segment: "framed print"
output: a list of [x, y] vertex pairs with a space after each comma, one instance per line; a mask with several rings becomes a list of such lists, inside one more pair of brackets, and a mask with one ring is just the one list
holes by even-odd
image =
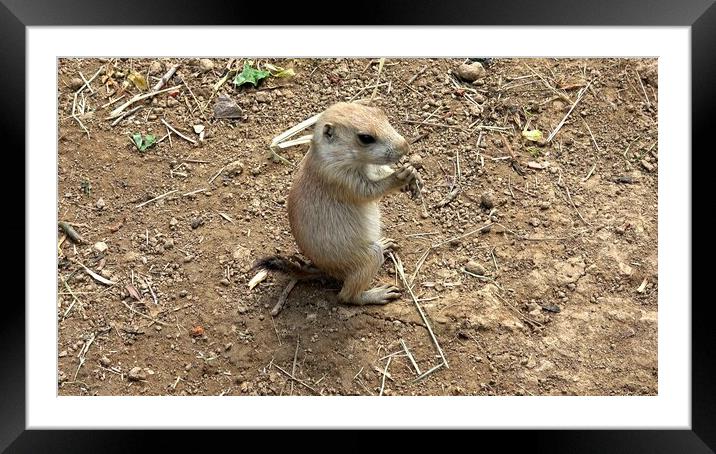
[[[137, 433], [106, 429], [479, 429], [499, 443], [504, 429], [517, 430], [519, 446], [570, 452], [597, 451], [711, 452], [716, 442], [707, 306], [691, 295], [691, 171], [693, 138], [706, 137], [716, 10], [710, 2], [690, 2], [676, 9], [667, 4], [564, 5], [519, 3], [488, 5], [375, 4], [373, 25], [305, 17], [307, 26], [286, 26], [295, 7], [268, 12], [264, 5], [243, 4], [237, 18], [222, 13], [228, 6], [124, 3], [120, 8], [91, 4], [2, 2], [5, 135], [26, 151], [25, 305], [6, 308], [2, 447], [14, 452], [62, 447], [74, 451], [126, 445]], [[24, 112], [25, 130], [13, 123]]]

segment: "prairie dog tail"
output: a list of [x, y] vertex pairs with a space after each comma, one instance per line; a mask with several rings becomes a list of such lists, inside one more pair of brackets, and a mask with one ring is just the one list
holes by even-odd
[[288, 258], [276, 255], [264, 257], [256, 261], [252, 268], [252, 271], [264, 270], [271, 271], [276, 271], [290, 276], [296, 279], [319, 279], [327, 276], [321, 270], [307, 263], [298, 263]]

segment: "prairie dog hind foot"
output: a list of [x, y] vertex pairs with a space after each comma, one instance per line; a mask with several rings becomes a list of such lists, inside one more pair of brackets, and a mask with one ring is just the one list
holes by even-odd
[[402, 293], [400, 289], [392, 285], [381, 285], [365, 291], [350, 299], [346, 299], [339, 294], [339, 300], [341, 303], [353, 305], [383, 305], [399, 299]]

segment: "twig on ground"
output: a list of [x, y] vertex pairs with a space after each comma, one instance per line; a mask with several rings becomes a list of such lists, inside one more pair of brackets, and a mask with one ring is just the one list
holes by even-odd
[[387, 375], [387, 371], [390, 364], [392, 360], [392, 356], [389, 356], [385, 368], [385, 369], [382, 374], [381, 386], [379, 394], [379, 396], [382, 396], [384, 391], [385, 379]]
[[291, 291], [298, 281], [295, 279], [291, 279], [283, 290], [275, 306], [271, 311], [271, 316], [275, 316], [281, 311], [285, 304], [288, 296]]
[[586, 92], [588, 88], [591, 84], [591, 81], [589, 81], [586, 86], [579, 91], [576, 99], [567, 113], [554, 130], [550, 134], [546, 140], [546, 143], [549, 143], [554, 137], [564, 124], [571, 113], [582, 98], [584, 93]]
[[[299, 346], [300, 336], [301, 335], [297, 336], [297, 341], [294, 356], [291, 375], [295, 376], [297, 357]], [[290, 394], [293, 395], [294, 388], [293, 381], [291, 384], [290, 390]]]
[[321, 393], [303, 381], [297, 378], [276, 364], [274, 364], [274, 368], [275, 366], [279, 371], [283, 373], [287, 376], [292, 380], [300, 384], [313, 392], [317, 395], [321, 395]]
[[72, 241], [79, 244], [87, 242], [81, 235], [77, 233], [71, 225], [67, 222], [59, 221], [58, 225], [67, 235]]
[[400, 339], [400, 342], [408, 358], [415, 369], [418, 376], [421, 374], [420, 369], [413, 356], [409, 350], [403, 339]]
[[565, 94], [561, 92], [551, 85], [542, 75], [537, 72], [531, 67], [525, 63], [526, 66], [542, 81], [546, 88], [552, 91], [560, 98], [568, 103], [572, 104], [572, 100]]
[[592, 176], [592, 175], [596, 167], [596, 164], [594, 164], [590, 169], [587, 175], [580, 181], [585, 182]]
[[111, 123], [111, 126], [115, 126], [123, 119], [134, 113], [143, 107], [141, 106], [136, 106], [128, 111], [124, 112]]
[[271, 317], [272, 324], [276, 335], [278, 340], [279, 346], [283, 345], [282, 344], [281, 339], [276, 326], [274, 319], [274, 317]]
[[398, 268], [400, 276], [404, 286], [408, 291], [420, 315], [422, 320], [425, 325], [436, 348], [445, 366], [449, 368], [447, 361], [434, 333], [426, 316], [406, 279], [403, 270], [402, 262], [395, 252], [390, 252], [388, 255]]
[[186, 136], [181, 133], [169, 124], [166, 120], [162, 118], [161, 121], [164, 125], [174, 133], [180, 137], [193, 144], [193, 145], [197, 145], [199, 143], [189, 137]]
[[152, 288], [149, 281], [145, 278], [141, 278], [144, 280], [145, 284], [149, 290], [152, 297], [155, 305], [158, 305], [158, 301], [157, 297]]
[[80, 369], [85, 362], [87, 353], [90, 347], [94, 341], [98, 333], [94, 332], [91, 337], [83, 346], [78, 355], [79, 360], [79, 364], [74, 376], [73, 380], [76, 380], [78, 374]]
[[82, 306], [82, 304], [75, 294], [69, 286], [64, 278], [60, 275], [60, 277], [63, 282], [63, 283], [73, 298], [73, 301], [67, 309], [63, 314], [62, 316], [62, 320], [64, 320], [68, 315], [72, 309], [76, 302], [81, 304], [79, 305]]
[[511, 145], [509, 142], [501, 132], [498, 132], [510, 155], [512, 168], [521, 176], [525, 175], [524, 171], [521, 167], [518, 161], [517, 156], [513, 150]]
[[153, 88], [153, 91], [157, 91], [161, 89], [168, 81], [174, 74], [179, 66], [179, 64], [176, 64], [169, 69], [157, 83]]
[[425, 65], [414, 75], [406, 82], [406, 85], [410, 85], [420, 76], [427, 70], [428, 66], [426, 65]]
[[153, 91], [149, 93], [136, 95], [114, 110], [104, 119], [109, 120], [114, 119], [119, 116], [120, 116], [125, 109], [130, 106], [136, 102], [155, 96], [159, 94], [171, 91], [177, 90], [180, 88], [175, 86], [176, 87], [171, 87], [161, 90], [157, 91]]
[[82, 74], [80, 73], [84, 82], [84, 84], [74, 93], [78, 94], [84, 90], [84, 88], [89, 88], [92, 93], [94, 93], [94, 91], [90, 86], [89, 84], [96, 78], [105, 67], [103, 64], [97, 71], [89, 80], [86, 80]]
[[568, 186], [566, 184], [564, 185], [569, 201], [581, 220], [586, 224], [590, 226], [592, 225], [587, 221], [586, 221], [577, 208], [572, 199], [571, 196]]
[[234, 223], [233, 219], [226, 214], [221, 212], [218, 212], [219, 215], [224, 219], [228, 221], [233, 224]]
[[385, 58], [383, 57], [378, 60], [380, 61], [379, 62], [378, 73], [376, 78], [376, 86], [373, 91], [370, 100], [371, 104], [373, 102], [377, 94], [378, 88], [377, 84], [379, 83], [381, 74], [384, 66], [385, 64]]
[[412, 382], [417, 382], [422, 380], [444, 366], [447, 367], [447, 363], [441, 363], [433, 367], [421, 375], [412, 380], [414, 381]]
[[125, 97], [126, 95], [124, 94], [117, 98], [118, 99], [111, 100], [99, 107], [103, 109], [110, 106], [110, 105], [114, 104]]
[[203, 188], [183, 194], [184, 197], [192, 195], [203, 192], [207, 190], [207, 188]]
[[601, 151], [591, 130], [591, 129], [586, 121], [586, 120], [583, 119], [584, 123], [587, 128], [593, 143], [597, 151], [597, 152], [601, 153]]
[[635, 70], [636, 75], [643, 92], [644, 96], [646, 100], [646, 104], [647, 108], [651, 108], [651, 103], [649, 99], [648, 95], [646, 91], [641, 78], [637, 70]]
[[170, 191], [152, 199], [142, 203], [136, 206], [135, 208], [140, 208], [152, 202], [154, 202], [164, 198], [176, 192], [178, 192], [179, 191], [175, 189], [175, 190]]

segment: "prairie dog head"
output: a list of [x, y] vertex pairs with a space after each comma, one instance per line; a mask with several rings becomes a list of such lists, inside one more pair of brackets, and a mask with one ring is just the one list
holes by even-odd
[[409, 149], [408, 142], [390, 124], [386, 115], [380, 108], [354, 103], [346, 103], [342, 102], [333, 105], [323, 112], [319, 118], [314, 129], [312, 144], [322, 158], [334, 162], [339, 162], [382, 165], [398, 161]]

